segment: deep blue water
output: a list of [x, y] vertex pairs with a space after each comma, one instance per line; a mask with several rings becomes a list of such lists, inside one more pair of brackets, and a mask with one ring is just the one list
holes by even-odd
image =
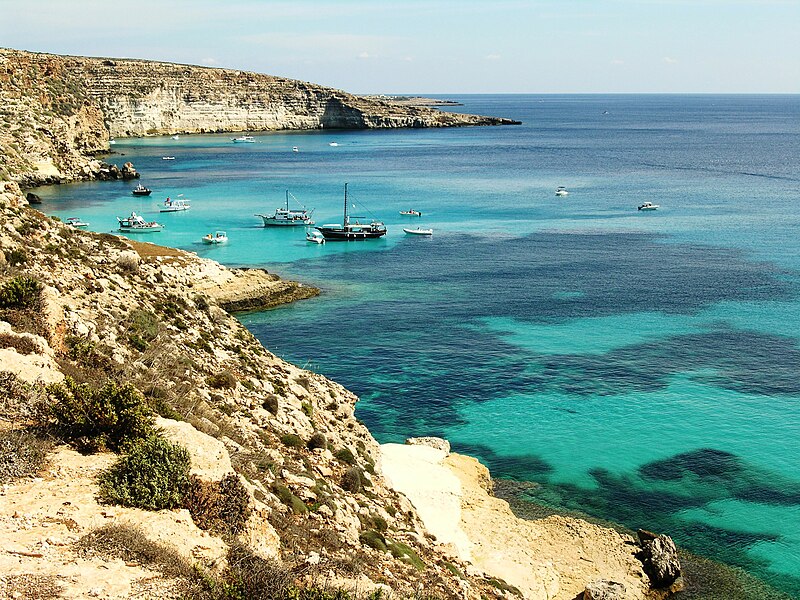
[[[100, 232], [113, 229], [114, 215], [148, 211], [165, 196], [183, 193], [194, 201], [191, 212], [158, 216], [167, 228], [148, 239], [197, 251], [229, 265], [259, 265], [323, 287], [323, 296], [265, 313], [242, 316], [242, 321], [276, 354], [330, 376], [361, 396], [357, 412], [380, 442], [399, 441], [411, 435], [440, 435], [489, 464], [494, 475], [539, 482], [530, 495], [539, 502], [670, 534], [691, 550], [741, 567], [800, 598], [800, 295], [800, 217], [794, 207], [800, 196], [800, 96], [463, 96], [464, 111], [522, 119], [522, 126], [433, 130], [280, 133], [257, 135], [257, 144], [232, 144], [226, 135], [118, 141], [119, 161], [131, 159], [155, 193], [149, 201], [131, 199], [129, 183], [95, 183], [41, 189], [45, 211], [64, 217], [79, 214]], [[275, 209], [287, 188], [314, 211], [318, 223], [339, 220], [345, 180], [360, 213], [385, 219], [390, 235], [376, 242], [307, 245], [301, 231], [263, 229], [253, 214]], [[207, 249], [198, 240], [211, 229], [227, 229], [231, 244]], [[403, 235], [409, 223], [435, 229], [431, 239]], [[646, 200], [662, 206], [657, 212], [641, 213], [635, 207]], [[408, 207], [423, 211], [421, 219], [398, 215]], [[554, 197], [558, 184], [570, 189], [567, 198]]]

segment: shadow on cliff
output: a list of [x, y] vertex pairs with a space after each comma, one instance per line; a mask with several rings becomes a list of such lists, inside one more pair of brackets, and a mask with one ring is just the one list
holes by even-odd
[[324, 110], [320, 120], [321, 126], [325, 129], [364, 129], [366, 126], [363, 114], [359, 109], [345, 105], [339, 98], [330, 98], [326, 101]]

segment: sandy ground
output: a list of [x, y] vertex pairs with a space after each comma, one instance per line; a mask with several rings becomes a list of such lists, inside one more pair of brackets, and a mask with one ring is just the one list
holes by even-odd
[[590, 582], [606, 579], [622, 583], [626, 589], [625, 600], [644, 599], [647, 579], [634, 555], [636, 548], [633, 539], [611, 530], [576, 519], [557, 516], [535, 521], [518, 520], [506, 502], [490, 495], [491, 481], [488, 470], [475, 459], [420, 446], [386, 444], [381, 446], [383, 471], [393, 488], [407, 496], [417, 509], [426, 527], [436, 536], [439, 543], [446, 545], [462, 560], [490, 576], [497, 577], [518, 588], [526, 598], [540, 600], [574, 600]]

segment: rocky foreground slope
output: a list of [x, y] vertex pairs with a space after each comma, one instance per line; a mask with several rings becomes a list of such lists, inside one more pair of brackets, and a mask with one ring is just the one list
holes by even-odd
[[103, 166], [94, 157], [109, 151], [109, 139], [115, 137], [194, 133], [304, 129], [439, 127], [512, 124], [510, 119], [448, 113], [425, 107], [408, 106], [377, 98], [366, 98], [296, 80], [240, 71], [147, 61], [64, 56], [0, 49], [0, 168], [24, 185], [95, 178]]
[[[111, 235], [76, 231], [27, 207], [15, 182], [0, 183], [0, 503], [0, 598], [194, 598], [198, 599], [415, 597], [446, 598], [636, 599], [662, 596], [635, 556], [641, 549], [627, 536], [573, 519], [559, 518], [534, 526], [520, 522], [486, 490], [488, 475], [473, 461], [450, 462], [461, 481], [458, 494], [434, 497], [440, 516], [431, 518], [430, 500], [419, 494], [425, 466], [412, 461], [394, 460], [393, 484], [383, 474], [381, 448], [354, 415], [355, 395], [325, 377], [287, 363], [267, 351], [239, 322], [222, 309], [249, 276], [187, 253], [129, 242]], [[411, 470], [413, 486], [400, 482], [403, 463]], [[260, 296], [273, 278], [259, 278]], [[442, 515], [456, 526], [439, 530]], [[448, 478], [434, 473], [437, 486]], [[406, 488], [414, 500], [396, 490]]]

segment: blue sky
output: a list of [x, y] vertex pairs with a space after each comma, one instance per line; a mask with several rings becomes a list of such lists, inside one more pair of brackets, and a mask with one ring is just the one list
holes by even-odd
[[365, 0], [322, 1], [218, 0], [109, 2], [97, 0], [0, 0], [0, 46], [52, 53], [140, 58], [241, 69], [290, 77], [360, 93], [614, 93], [644, 92], [709, 93], [800, 93], [800, 0], [591, 0], [401, 1]]

